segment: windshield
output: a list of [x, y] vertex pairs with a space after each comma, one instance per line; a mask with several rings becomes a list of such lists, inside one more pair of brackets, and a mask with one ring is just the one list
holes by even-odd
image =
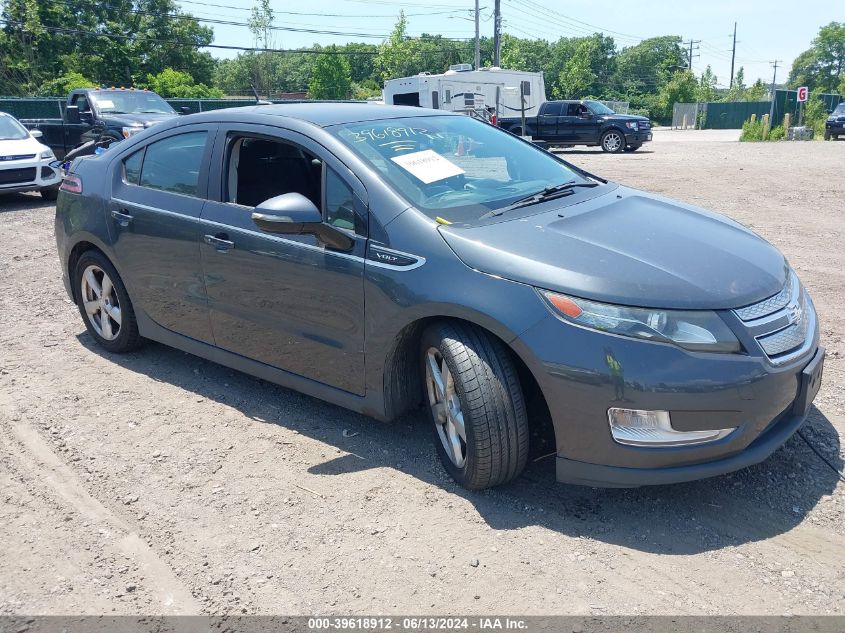
[[15, 119], [13, 117], [5, 115], [0, 115], [0, 140], [19, 140], [27, 138], [29, 135], [28, 131]]
[[393, 189], [430, 217], [450, 223], [474, 223], [516, 200], [566, 182], [586, 180], [556, 157], [490, 125], [465, 116], [430, 116], [372, 121], [334, 126], [331, 131], [355, 152], [372, 165]]
[[96, 106], [101, 114], [131, 114], [148, 113], [175, 114], [173, 108], [157, 94], [143, 91], [108, 91], [104, 92], [89, 92], [89, 98]]
[[616, 113], [612, 109], [600, 102], [591, 100], [588, 100], [584, 102], [593, 113], [599, 115], [611, 115]]

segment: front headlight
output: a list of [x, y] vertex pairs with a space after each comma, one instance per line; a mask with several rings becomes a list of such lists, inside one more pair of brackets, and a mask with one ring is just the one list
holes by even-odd
[[49, 148], [44, 150], [40, 153], [40, 159], [45, 160], [51, 160], [55, 159], [55, 157], [54, 152], [50, 149]]
[[594, 330], [646, 340], [671, 343], [688, 350], [716, 352], [735, 352], [740, 350], [740, 345], [733, 333], [715, 312], [649, 309], [600, 303], [544, 290], [540, 292], [557, 314], [567, 321]]
[[632, 122], [626, 122], [625, 125], [630, 129], [634, 130], [638, 130], [638, 123], [634, 121]]
[[122, 127], [122, 134], [124, 138], [128, 138], [144, 130], [144, 127], [138, 127], [132, 126], [134, 127]]

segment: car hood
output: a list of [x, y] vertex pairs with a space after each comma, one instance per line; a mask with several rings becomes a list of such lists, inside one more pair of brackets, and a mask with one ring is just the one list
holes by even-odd
[[10, 156], [38, 154], [48, 148], [37, 140], [31, 137], [22, 139], [0, 140], [0, 158]]
[[643, 122], [651, 120], [647, 117], [638, 115], [616, 114], [610, 115], [604, 115], [603, 118], [607, 120], [620, 121], [631, 121]]
[[179, 114], [137, 113], [139, 114], [129, 113], [127, 114], [116, 114], [112, 115], [106, 114], [102, 115], [103, 120], [108, 121], [112, 121], [119, 124], [129, 126], [137, 126], [141, 125], [147, 127], [163, 121], [170, 120]]
[[439, 226], [439, 232], [458, 257], [471, 268], [507, 279], [576, 296], [611, 303], [643, 307], [686, 309], [727, 309], [751, 304], [777, 293], [785, 283], [789, 264], [780, 252], [756, 234], [723, 216], [670, 200], [619, 186], [608, 193], [568, 207], [562, 204], [546, 203], [552, 209], [532, 215], [475, 227]]

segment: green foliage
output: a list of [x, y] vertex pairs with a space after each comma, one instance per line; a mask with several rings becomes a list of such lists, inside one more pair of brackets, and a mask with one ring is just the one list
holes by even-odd
[[336, 46], [332, 46], [327, 49], [327, 53], [318, 56], [314, 65], [309, 86], [309, 96], [313, 99], [347, 99], [351, 91], [351, 67], [345, 57], [339, 54]]
[[352, 82], [352, 99], [357, 100], [365, 100], [377, 97], [381, 97], [382, 93], [381, 85], [371, 79], [366, 79], [360, 83], [356, 82]]
[[[214, 62], [209, 53], [200, 52], [200, 47], [213, 41], [213, 31], [182, 12], [174, 0], [111, 0], [101, 3], [90, 0], [63, 0], [59, 2], [44, 2], [37, 0], [16, 0], [4, 3], [0, 16], [5, 24], [0, 41], [0, 92], [18, 95], [34, 93], [47, 81], [75, 72], [100, 84], [132, 85], [150, 74], [156, 74], [167, 68], [178, 68], [192, 75], [196, 82], [210, 83]], [[72, 28], [81, 32], [70, 35], [55, 30]], [[117, 34], [121, 37], [107, 37], [101, 33]]]
[[96, 83], [84, 77], [81, 73], [75, 72], [68, 73], [43, 83], [39, 89], [39, 93], [46, 96], [56, 96], [65, 97], [73, 90], [92, 87], [96, 87]]
[[813, 129], [814, 133], [814, 138], [819, 139], [823, 138], [826, 119], [828, 118], [828, 113], [821, 95], [823, 91], [821, 88], [817, 88], [809, 94], [809, 98], [805, 105], [803, 121], [804, 125]]
[[768, 100], [769, 87], [764, 84], [761, 79], [758, 78], [752, 86], [745, 91], [744, 100], [749, 102], [758, 101], [763, 101]]
[[218, 88], [210, 87], [204, 84], [195, 84], [192, 76], [188, 73], [167, 68], [155, 75], [149, 74], [146, 81], [146, 87], [165, 98], [222, 98], [225, 94]]
[[772, 141], [778, 141], [783, 140], [786, 136], [786, 132], [783, 126], [780, 125], [773, 128], [770, 132], [767, 140]]
[[753, 142], [765, 140], [764, 135], [764, 127], [761, 120], [757, 120], [753, 121], [749, 120], [743, 123], [740, 141], [747, 142]]
[[799, 55], [794, 61], [789, 77], [788, 83], [791, 88], [795, 88], [806, 85], [812, 90], [817, 88], [824, 92], [835, 92], [842, 81], [841, 75], [845, 70], [845, 22], [831, 22], [819, 30], [817, 37], [813, 40], [810, 48]]
[[718, 81], [717, 77], [714, 74], [710, 65], [709, 64], [701, 75], [696, 93], [695, 100], [698, 102], [711, 102], [716, 100], [716, 88]]
[[692, 72], [685, 70], [679, 70], [674, 73], [669, 80], [664, 84], [659, 93], [658, 105], [659, 109], [656, 113], [655, 118], [659, 120], [665, 120], [672, 117], [673, 104], [677, 103], [689, 103], [695, 101], [699, 88], [699, 83]]

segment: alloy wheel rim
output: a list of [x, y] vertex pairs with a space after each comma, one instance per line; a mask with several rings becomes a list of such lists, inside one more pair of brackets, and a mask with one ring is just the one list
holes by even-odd
[[96, 265], [89, 265], [83, 273], [81, 283], [81, 295], [84, 309], [90, 324], [98, 335], [108, 341], [115, 340], [119, 336], [122, 320], [121, 309], [114, 284], [105, 271]]
[[467, 446], [464, 419], [458, 395], [456, 391], [453, 377], [441, 353], [435, 348], [431, 348], [426, 352], [425, 367], [427, 392], [430, 406], [436, 430], [444, 449], [450, 460], [457, 468], [463, 468], [466, 463], [466, 456]]
[[614, 151], [618, 149], [621, 143], [621, 140], [618, 134], [614, 133], [609, 133], [605, 138], [605, 148], [610, 151]]

